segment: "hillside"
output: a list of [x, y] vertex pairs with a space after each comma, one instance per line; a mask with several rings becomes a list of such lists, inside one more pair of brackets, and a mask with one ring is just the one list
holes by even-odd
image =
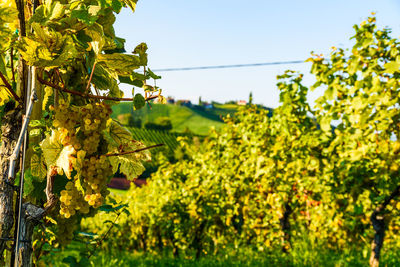
[[113, 117], [115, 118], [121, 114], [131, 113], [134, 116], [141, 119], [143, 123], [148, 122], [155, 122], [156, 118], [163, 116], [164, 117], [169, 117], [173, 127], [172, 131], [180, 133], [188, 129], [195, 134], [202, 135], [206, 135], [212, 126], [218, 129], [224, 124], [222, 118], [228, 114], [234, 114], [237, 108], [236, 105], [217, 105], [211, 109], [207, 109], [195, 105], [190, 107], [171, 104], [151, 104], [151, 108], [147, 105], [142, 109], [134, 112], [132, 108], [132, 103], [128, 102], [124, 103], [121, 103], [113, 107]]
[[142, 129], [131, 127], [130, 126], [129, 130], [132, 134], [133, 139], [139, 140], [148, 146], [162, 143], [166, 147], [151, 149], [150, 152], [156, 152], [163, 149], [169, 149], [172, 153], [179, 145], [177, 138], [179, 136], [184, 136], [184, 134], [180, 134], [167, 131], [161, 131], [146, 129]]

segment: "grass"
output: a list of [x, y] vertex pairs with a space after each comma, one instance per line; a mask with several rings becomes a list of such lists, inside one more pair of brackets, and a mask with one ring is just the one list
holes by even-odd
[[[188, 266], [201, 267], [244, 266], [262, 266], [303, 267], [307, 266], [314, 267], [320, 266], [329, 267], [357, 267], [368, 266], [370, 251], [370, 246], [356, 246], [349, 244], [345, 249], [339, 250], [329, 249], [323, 244], [315, 244], [309, 239], [297, 239], [289, 253], [282, 252], [281, 248], [277, 247], [275, 249], [259, 248], [252, 246], [235, 247], [233, 245], [221, 250], [220, 249], [216, 255], [204, 253], [198, 260], [194, 256], [194, 251], [185, 253], [181, 252], [179, 257], [173, 258], [171, 250], [165, 249], [160, 252], [141, 252], [135, 251], [122, 247], [122, 250], [114, 249], [107, 250], [100, 247], [94, 251], [92, 245], [88, 246], [81, 242], [74, 241], [63, 250], [51, 252], [41, 259], [43, 266], [100, 266], [104, 267], [135, 266], [179, 266], [184, 267]], [[380, 265], [390, 267], [400, 266], [400, 251], [397, 247], [387, 246], [382, 249]], [[85, 265], [68, 265], [62, 262], [68, 257], [75, 258], [75, 262], [83, 261]], [[115, 241], [111, 235], [102, 245]], [[90, 249], [94, 252], [91, 256], [89, 262], [87, 259], [90, 254]]]
[[[113, 111], [112, 117], [115, 119], [118, 115], [130, 113], [134, 116], [141, 119], [144, 124], [146, 121], [153, 122], [159, 117], [169, 117], [173, 126], [173, 131], [181, 133], [188, 129], [194, 134], [199, 135], [207, 135], [211, 127], [215, 127], [217, 130], [223, 126], [223, 118], [229, 115], [234, 115], [240, 106], [233, 104], [220, 104], [214, 103], [213, 108], [209, 109], [196, 105], [189, 107], [170, 104], [152, 104], [151, 107], [147, 105], [143, 108], [137, 111], [133, 111], [131, 102], [124, 102], [112, 107]], [[268, 108], [271, 112], [272, 115], [272, 109]]]
[[[315, 267], [319, 266], [334, 267], [349, 266], [353, 267], [362, 266], [368, 266], [368, 255], [361, 252], [355, 248], [344, 251], [331, 251], [321, 247], [310, 250], [306, 248], [302, 249], [294, 250], [289, 254], [285, 254], [279, 250], [262, 252], [249, 248], [231, 249], [221, 252], [217, 255], [206, 255], [198, 259], [191, 256], [186, 256], [177, 258], [173, 258], [169, 252], [165, 252], [161, 254], [155, 254], [131, 251], [115, 251], [109, 252], [103, 251], [99, 251], [90, 258], [90, 261], [86, 261], [87, 254], [81, 254], [85, 249], [83, 246], [76, 243], [60, 253], [52, 253], [42, 259], [46, 266], [84, 266], [82, 265], [71, 265], [63, 263], [63, 259], [69, 257], [69, 260], [75, 258], [78, 263], [82, 258], [87, 266], [117, 267], [128, 266], [178, 266], [211, 267], [234, 266], [307, 266]], [[400, 255], [398, 251], [392, 251], [383, 254], [381, 260], [381, 266], [400, 266]]]
[[124, 190], [112, 188], [108, 188], [108, 189], [112, 195], [117, 196], [125, 196], [127, 194], [128, 190]]

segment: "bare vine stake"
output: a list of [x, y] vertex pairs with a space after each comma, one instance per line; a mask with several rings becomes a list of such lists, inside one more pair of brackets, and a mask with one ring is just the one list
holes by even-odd
[[17, 234], [15, 244], [15, 259], [14, 266], [18, 266], [18, 252], [20, 244], [20, 240], [21, 216], [23, 196], [24, 175], [25, 159], [27, 140], [27, 131], [31, 114], [32, 112], [34, 102], [36, 102], [37, 98], [35, 86], [35, 69], [36, 68], [32, 67], [31, 74], [28, 80], [28, 86], [27, 91], [29, 92], [30, 87], [32, 87], [31, 94], [27, 110], [25, 115], [24, 120], [20, 134], [15, 148], [10, 158], [10, 163], [8, 179], [9, 181], [14, 177], [15, 173], [15, 163], [18, 158], [21, 147], [22, 142], [24, 139], [24, 144], [22, 154], [23, 158], [20, 179], [19, 202], [19, 207], [17, 225]]
[[15, 168], [15, 164], [19, 154], [22, 142], [28, 126], [30, 117], [33, 107], [33, 103], [37, 101], [36, 89], [34, 88], [31, 95], [29, 105], [27, 109], [27, 112], [25, 116], [21, 131], [15, 148], [12, 155], [10, 157], [10, 164], [8, 177], [10, 178], [14, 177]]

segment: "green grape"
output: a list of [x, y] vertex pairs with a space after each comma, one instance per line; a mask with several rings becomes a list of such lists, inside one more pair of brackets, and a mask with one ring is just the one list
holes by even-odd
[[73, 233], [76, 229], [78, 220], [77, 220], [76, 216], [71, 216], [73, 217], [67, 218], [60, 217], [56, 218], [57, 224], [57, 230], [56, 234], [58, 243], [62, 246], [66, 245], [71, 241], [73, 237]]
[[[106, 146], [106, 143], [100, 143], [102, 132], [106, 127], [106, 123], [111, 113], [111, 108], [107, 105], [103, 103], [88, 104], [84, 106], [69, 106], [61, 99], [58, 107], [54, 108], [55, 118], [53, 122], [53, 127], [57, 128], [60, 132], [60, 140], [63, 145], [72, 145], [77, 152], [77, 155], [84, 153], [85, 157], [81, 163], [79, 171], [82, 178], [81, 183], [84, 193], [78, 191], [75, 186], [77, 175], [73, 178], [75, 181], [68, 182], [60, 197], [60, 215], [64, 218], [69, 218], [75, 215], [76, 212], [87, 213], [90, 211], [90, 206], [97, 208], [103, 203], [104, 197], [108, 191], [106, 190], [107, 180], [112, 174], [112, 169], [110, 164], [105, 155], [97, 155], [100, 145]], [[72, 161], [74, 167], [78, 163], [75, 157]]]

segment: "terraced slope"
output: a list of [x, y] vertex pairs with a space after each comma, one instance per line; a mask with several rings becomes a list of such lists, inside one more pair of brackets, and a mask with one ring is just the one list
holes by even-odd
[[132, 115], [141, 119], [143, 123], [148, 122], [155, 122], [156, 119], [161, 116], [170, 118], [173, 127], [172, 131], [181, 133], [189, 130], [193, 133], [199, 135], [206, 135], [212, 126], [218, 129], [224, 124], [220, 116], [224, 114], [223, 109], [206, 109], [195, 106], [191, 108], [183, 106], [168, 104], [164, 105], [160, 104], [151, 104], [151, 109], [149, 105], [139, 111], [132, 111], [132, 103], [126, 102], [128, 103], [120, 103], [119, 105], [113, 106], [113, 115], [115, 119], [120, 114], [132, 113]]

